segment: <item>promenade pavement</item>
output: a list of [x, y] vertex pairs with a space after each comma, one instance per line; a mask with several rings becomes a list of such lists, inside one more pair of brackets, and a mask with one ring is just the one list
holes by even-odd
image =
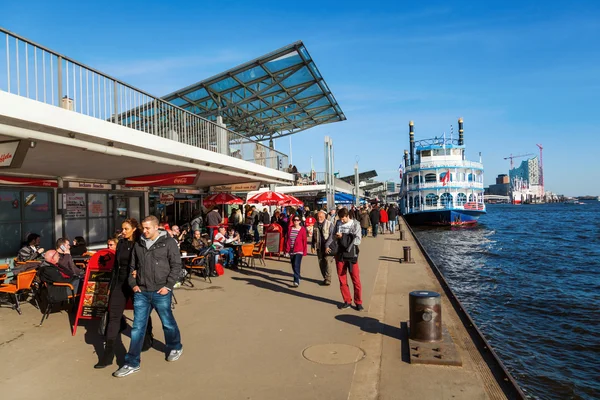
[[[91, 399], [242, 399], [246, 400], [319, 399], [335, 400], [358, 399], [469, 399], [504, 398], [450, 306], [444, 298], [444, 322], [455, 340], [463, 361], [463, 367], [411, 365], [407, 361], [405, 332], [399, 326], [408, 319], [408, 293], [415, 289], [442, 291], [410, 235], [407, 241], [399, 242], [396, 235], [381, 235], [363, 239], [359, 261], [363, 287], [364, 311], [338, 309], [341, 297], [335, 274], [331, 287], [320, 286], [321, 279], [316, 256], [308, 255], [302, 262], [302, 280], [299, 288], [292, 288], [291, 266], [288, 259], [266, 260], [266, 265], [239, 271], [228, 270], [211, 284], [194, 277], [195, 288], [182, 288], [175, 291], [178, 303], [174, 312], [181, 331], [184, 351], [179, 361], [171, 363], [165, 361], [162, 330], [157, 315], [153, 312], [155, 348], [142, 354], [141, 371], [119, 380], [111, 376], [117, 365], [101, 370], [92, 369], [103, 341], [97, 334], [97, 321], [85, 321], [80, 324], [76, 336], [72, 337], [66, 312], [52, 314], [42, 327], [37, 326], [42, 315], [32, 305], [24, 305], [22, 317], [10, 309], [0, 309], [0, 358], [4, 367], [0, 379], [0, 392], [5, 399], [55, 399], [69, 397]], [[399, 264], [403, 245], [411, 245], [416, 264]], [[118, 349], [117, 360], [121, 365], [129, 341], [129, 328], [122, 336], [123, 346]], [[125, 314], [132, 319], [132, 311]], [[317, 361], [309, 361], [304, 354]]]

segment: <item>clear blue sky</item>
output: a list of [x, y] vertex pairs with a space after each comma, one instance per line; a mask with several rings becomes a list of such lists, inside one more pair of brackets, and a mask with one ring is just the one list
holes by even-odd
[[[475, 160], [481, 150], [486, 170], [486, 184], [494, 183], [495, 175], [508, 172], [509, 161], [502, 159], [510, 154], [537, 153], [536, 142], [544, 145], [545, 189], [569, 195], [600, 194], [600, 157], [597, 144], [600, 131], [600, 1], [402, 2], [300, 2], [292, 3], [248, 1], [210, 2], [157, 1], [91, 2], [4, 1], [0, 5], [1, 25], [13, 31], [154, 94], [164, 95], [300, 39], [304, 42], [347, 117], [348, 121], [322, 126], [292, 136], [294, 164], [302, 171], [309, 171], [311, 155], [317, 170], [323, 170], [323, 136], [332, 135], [336, 152], [336, 170], [351, 175], [357, 154], [361, 170], [376, 169], [380, 179], [396, 179], [402, 152], [408, 145], [408, 120], [415, 120], [416, 139], [439, 136], [463, 116], [468, 157]], [[289, 154], [289, 138], [277, 140], [276, 148]]]

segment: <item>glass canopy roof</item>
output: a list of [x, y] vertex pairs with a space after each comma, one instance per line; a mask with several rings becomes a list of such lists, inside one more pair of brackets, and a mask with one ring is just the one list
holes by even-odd
[[212, 121], [220, 114], [227, 127], [241, 134], [259, 140], [263, 140], [290, 135], [318, 125], [346, 120], [345, 116], [302, 42], [299, 41], [222, 73], [163, 97], [166, 101]]

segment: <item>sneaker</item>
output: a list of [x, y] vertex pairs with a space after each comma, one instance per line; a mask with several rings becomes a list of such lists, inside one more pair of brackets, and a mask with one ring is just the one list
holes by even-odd
[[177, 361], [180, 357], [183, 351], [183, 349], [179, 349], [181, 350], [172, 350], [167, 357], [166, 361], [172, 362]]
[[358, 304], [357, 306], [356, 304], [356, 310], [358, 311], [362, 311], [364, 310], [364, 306], [363, 308], [362, 304]]
[[324, 287], [325, 286], [330, 286], [331, 284], [331, 282], [326, 280], [323, 282]]
[[299, 285], [299, 283], [298, 282], [294, 282], [293, 285], [294, 287], [298, 287]]
[[347, 309], [351, 307], [351, 304], [350, 303], [346, 303], [344, 302], [343, 304], [338, 306], [339, 309]]
[[120, 368], [112, 374], [114, 377], [121, 378], [139, 371], [141, 366], [133, 367], [126, 364]]

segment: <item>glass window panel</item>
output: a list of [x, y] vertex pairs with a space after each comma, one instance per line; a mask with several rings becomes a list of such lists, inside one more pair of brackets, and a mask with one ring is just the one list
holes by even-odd
[[297, 99], [302, 99], [308, 97], [314, 96], [318, 94], [322, 94], [323, 92], [318, 84], [317, 85], [316, 83], [311, 86], [294, 97]]
[[20, 213], [21, 209], [20, 195], [20, 191], [16, 190], [0, 190], [0, 221], [20, 221], [21, 217]]
[[201, 88], [193, 92], [186, 94], [185, 93], [185, 97], [191, 100], [199, 100], [208, 97], [208, 94], [206, 90], [207, 89]]
[[181, 106], [188, 103], [187, 101], [180, 97], [178, 97], [170, 101], [170, 103], [177, 106]]
[[77, 236], [81, 236], [85, 238], [86, 228], [86, 219], [72, 219], [70, 220], [64, 220], [64, 226], [65, 236], [71, 240], [73, 240]]
[[108, 226], [106, 218], [90, 218], [89, 221], [89, 230], [88, 243], [90, 244], [101, 243], [105, 242], [108, 238]]
[[317, 100], [312, 103], [305, 108], [308, 109], [308, 110], [326, 105], [330, 104], [329, 103], [326, 97], [324, 97], [322, 98]]
[[281, 86], [277, 85], [274, 86], [268, 90], [264, 92], [263, 91], [263, 95], [270, 94], [268, 93], [278, 92], [282, 90]]
[[22, 245], [25, 240], [21, 234], [21, 223], [0, 223], [0, 256], [5, 257], [16, 257], [18, 252]]
[[307, 60], [310, 60], [311, 59], [306, 49], [304, 48], [306, 47], [302, 47], [300, 48], [300, 52], [301, 52], [303, 57]]
[[304, 66], [299, 70], [289, 77], [285, 79], [282, 83], [283, 87], [288, 87], [295, 86], [300, 84], [305, 83], [314, 79], [312, 75], [306, 66]]
[[104, 193], [88, 193], [88, 209], [89, 217], [107, 217], [107, 195]]
[[52, 219], [52, 213], [51, 192], [42, 192], [24, 191], [24, 200], [23, 204], [24, 210], [24, 219], [29, 220]]
[[141, 221], [141, 198], [137, 197], [133, 197], [129, 198], [129, 218], [134, 218], [139, 221]]
[[66, 219], [75, 218], [84, 218], [87, 216], [86, 201], [86, 197], [85, 193], [65, 193], [66, 201], [64, 205], [64, 216]]
[[212, 89], [219, 91], [224, 91], [230, 89], [234, 87], [239, 86], [239, 83], [232, 78], [228, 77], [209, 86]]
[[253, 68], [246, 71], [240, 73], [235, 76], [240, 80], [245, 83], [262, 77], [267, 75], [267, 73], [259, 66]]
[[321, 79], [322, 77], [318, 70], [313, 62], [312, 61], [309, 65], [309, 66], [311, 70], [315, 75], [317, 78]]
[[46, 249], [50, 249], [54, 248], [54, 234], [53, 223], [51, 219], [45, 221], [35, 222], [27, 222], [23, 223], [23, 237], [25, 238], [31, 233], [35, 233], [41, 236], [40, 242], [40, 246]]
[[302, 62], [300, 55], [295, 51], [294, 52], [280, 57], [274, 60], [268, 62], [264, 65], [272, 72], [276, 72], [291, 66], [298, 64]]

